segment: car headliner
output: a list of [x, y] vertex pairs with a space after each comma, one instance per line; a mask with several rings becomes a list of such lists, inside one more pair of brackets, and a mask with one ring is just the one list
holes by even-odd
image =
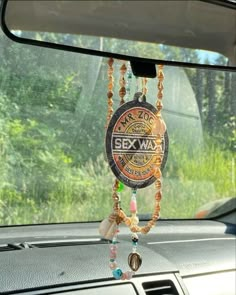
[[190, 48], [195, 48], [218, 52], [228, 57], [231, 65], [236, 65], [236, 10], [203, 1], [97, 1], [30, 1], [10, 0], [8, 6], [6, 18], [6, 23], [10, 29], [16, 30], [41, 31], [76, 34], [81, 34], [116, 38], [165, 44]]

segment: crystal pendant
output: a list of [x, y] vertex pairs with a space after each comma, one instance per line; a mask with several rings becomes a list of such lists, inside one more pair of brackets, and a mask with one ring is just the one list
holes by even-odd
[[136, 272], [140, 267], [142, 263], [142, 258], [140, 254], [138, 253], [130, 253], [128, 257], [128, 262], [129, 266], [132, 270]]
[[101, 235], [106, 239], [112, 239], [116, 232], [117, 228], [117, 226], [116, 221], [110, 222], [107, 218], [105, 219], [100, 223], [99, 230], [100, 235]]

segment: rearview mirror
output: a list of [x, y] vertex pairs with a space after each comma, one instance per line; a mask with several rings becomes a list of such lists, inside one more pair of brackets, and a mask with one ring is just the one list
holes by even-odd
[[48, 1], [44, 0], [38, 1], [4, 0], [2, 8], [2, 26], [5, 33], [15, 41], [32, 44], [103, 56], [112, 56], [116, 58], [130, 60], [143, 60], [155, 63], [159, 60], [164, 64], [205, 67], [213, 67], [225, 69], [235, 69], [236, 61], [235, 36], [236, 9], [232, 1], [225, 1], [221, 6], [203, 1], [60, 1]]

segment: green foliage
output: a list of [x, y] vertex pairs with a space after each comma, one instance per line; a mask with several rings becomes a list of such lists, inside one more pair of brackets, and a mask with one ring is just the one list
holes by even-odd
[[[95, 162], [89, 160], [83, 167], [71, 169], [69, 166], [58, 166], [58, 169], [51, 173], [51, 177], [46, 176], [50, 183], [54, 183], [54, 187], [48, 193], [47, 199], [39, 198], [39, 193], [40, 187], [35, 185], [34, 189], [29, 196], [27, 190], [19, 191], [13, 187], [3, 188], [0, 191], [0, 220], [2, 224], [13, 224], [53, 222], [69, 222], [79, 220], [87, 221], [99, 220], [110, 213], [110, 209], [112, 205], [111, 194], [112, 183], [114, 178], [103, 156], [101, 154]], [[173, 170], [172, 163], [169, 163], [165, 171], [162, 206], [162, 218], [185, 218], [194, 217], [198, 208], [210, 201], [233, 196], [234, 190], [232, 183], [232, 175], [236, 172], [232, 165], [233, 154], [230, 152], [225, 153], [221, 151], [215, 145], [205, 147], [198, 156], [193, 157], [187, 153], [183, 153], [183, 147], [179, 146], [174, 148], [173, 155], [180, 164], [178, 170]], [[138, 198], [143, 200], [139, 204], [139, 212], [144, 213], [148, 213], [152, 212], [155, 190], [152, 186], [138, 192]], [[122, 203], [125, 208], [129, 207], [130, 190], [126, 188], [122, 195]], [[34, 177], [39, 177], [35, 173]], [[58, 170], [62, 170], [60, 174]]]

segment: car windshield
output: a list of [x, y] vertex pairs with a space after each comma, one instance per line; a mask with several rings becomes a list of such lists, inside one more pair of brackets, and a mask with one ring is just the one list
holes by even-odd
[[[7, 38], [0, 32], [0, 52], [1, 56], [0, 79], [0, 225], [95, 221], [100, 220], [109, 214], [112, 206], [112, 184], [115, 177], [108, 165], [105, 153], [105, 140], [107, 113], [107, 66], [108, 59], [53, 49], [37, 47], [15, 43]], [[161, 218], [201, 218], [201, 207], [212, 202], [223, 202], [235, 196], [235, 145], [236, 73], [198, 69], [164, 66], [164, 80], [163, 115], [168, 129], [169, 143], [168, 159], [163, 174], [163, 195], [161, 211]], [[141, 219], [152, 213], [155, 193], [154, 184], [146, 188], [138, 190], [138, 211]], [[126, 63], [128, 69], [124, 79], [130, 83], [124, 100], [132, 100], [135, 92], [142, 90], [142, 79], [132, 75], [129, 70], [129, 63]], [[120, 71], [123, 61], [114, 60], [114, 111], [119, 107], [119, 86]], [[157, 97], [157, 79], [147, 79], [147, 101], [154, 105]], [[129, 207], [130, 189], [126, 186], [122, 193], [122, 206]], [[163, 48], [171, 55], [184, 54], [174, 49]], [[195, 61], [208, 57], [195, 54]], [[137, 50], [146, 50], [144, 45], [138, 44]], [[218, 56], [223, 65], [225, 61], [223, 56]]]

